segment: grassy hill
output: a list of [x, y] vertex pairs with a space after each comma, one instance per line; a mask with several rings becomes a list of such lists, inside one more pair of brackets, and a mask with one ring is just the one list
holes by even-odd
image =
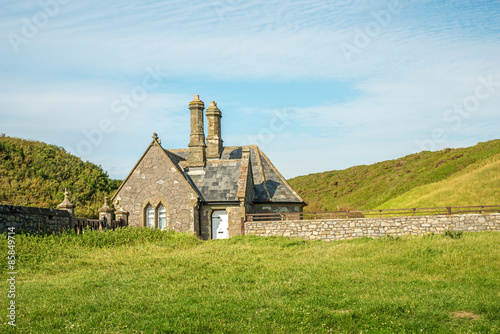
[[297, 177], [289, 180], [290, 185], [309, 203], [306, 211], [334, 211], [341, 208], [356, 209], [395, 208], [421, 206], [466, 205], [498, 204], [500, 200], [498, 175], [499, 171], [498, 155], [500, 154], [500, 140], [493, 140], [467, 148], [447, 149], [435, 152], [425, 151], [394, 160], [386, 161], [367, 166], [358, 166], [339, 171], [332, 171]]
[[[7, 325], [7, 316], [0, 324], [1, 333], [287, 333], [500, 333], [500, 233], [465, 233], [460, 240], [438, 235], [372, 239], [367, 238], [329, 243], [297, 239], [242, 236], [226, 240], [201, 241], [193, 235], [147, 229], [126, 228], [115, 231], [47, 236], [16, 235], [16, 242], [16, 328]], [[5, 297], [0, 299], [0, 307], [7, 312], [9, 282], [4, 278], [0, 283], [0, 290], [5, 292]], [[7, 254], [8, 243], [5, 237], [0, 239], [0, 254]], [[7, 272], [7, 261], [2, 261], [1, 270]]]
[[417, 187], [402, 195], [388, 201], [379, 207], [380, 209], [389, 208], [414, 207], [422, 207], [439, 206], [437, 207], [453, 206], [494, 205], [500, 203], [500, 155], [496, 155], [492, 157], [471, 165], [459, 172], [442, 181]]
[[97, 211], [102, 206], [104, 197], [113, 193], [122, 181], [111, 180], [101, 167], [89, 162], [84, 162], [79, 158], [67, 153], [63, 148], [40, 142], [2, 136], [0, 140], [0, 204], [43, 207], [55, 208], [64, 198], [63, 192], [66, 187], [70, 193], [70, 199], [76, 206], [75, 212], [78, 217], [97, 217]]

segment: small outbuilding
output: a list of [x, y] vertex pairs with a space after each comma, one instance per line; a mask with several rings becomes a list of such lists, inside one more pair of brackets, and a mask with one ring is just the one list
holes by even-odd
[[213, 100], [206, 111], [208, 135], [205, 139], [203, 114], [204, 104], [196, 94], [194, 99], [189, 105], [191, 116], [191, 131], [188, 149], [164, 149], [157, 135], [153, 134], [153, 140], [135, 166], [112, 198], [114, 205], [129, 212], [129, 226], [171, 229], [181, 232], [191, 231], [205, 239], [223, 239], [241, 234], [243, 230], [243, 223], [246, 213], [302, 212], [306, 203], [292, 188], [258, 146], [223, 146], [221, 135], [221, 112]]

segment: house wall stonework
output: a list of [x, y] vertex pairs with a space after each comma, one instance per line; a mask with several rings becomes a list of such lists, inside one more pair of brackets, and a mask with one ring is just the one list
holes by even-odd
[[242, 217], [244, 217], [245, 212], [245, 208], [243, 204], [239, 206], [230, 207], [227, 209], [229, 216], [228, 214], [229, 232], [229, 237], [233, 237], [242, 234]]
[[120, 206], [129, 212], [129, 226], [141, 227], [145, 225], [145, 209], [148, 204], [153, 206], [156, 218], [159, 205], [163, 204], [167, 210], [167, 228], [182, 232], [191, 231], [198, 234], [198, 197], [177, 168], [167, 156], [164, 150], [158, 145], [151, 145], [128, 178], [113, 198], [116, 206]]
[[442, 233], [447, 230], [475, 232], [480, 231], [500, 231], [500, 214], [478, 214], [447, 216], [428, 216], [385, 218], [370, 218], [318, 220], [259, 221], [245, 222], [245, 234], [263, 236], [277, 236], [298, 237], [310, 240], [318, 240], [331, 241], [367, 237], [377, 238], [387, 236], [420, 235], [428, 233]]

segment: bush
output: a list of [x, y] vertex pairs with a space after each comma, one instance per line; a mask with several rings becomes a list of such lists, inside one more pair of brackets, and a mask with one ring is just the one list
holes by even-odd
[[453, 239], [460, 239], [462, 237], [463, 233], [463, 231], [455, 231], [447, 230], [444, 232], [444, 236]]
[[63, 148], [39, 142], [0, 136], [0, 204], [22, 206], [43, 207], [55, 208], [64, 198], [63, 189], [67, 188], [70, 194], [70, 201], [76, 205], [75, 213], [77, 217], [97, 218], [99, 209], [105, 197], [111, 197], [121, 184], [120, 180], [112, 180], [102, 168], [90, 162], [84, 162], [79, 158], [70, 154]]

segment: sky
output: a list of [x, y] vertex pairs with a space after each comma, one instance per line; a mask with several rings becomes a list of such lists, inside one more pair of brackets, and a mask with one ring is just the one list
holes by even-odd
[[0, 9], [0, 134], [41, 141], [63, 147], [71, 153], [100, 165], [114, 179], [124, 179], [152, 141], [153, 132], [157, 133], [166, 149], [187, 148], [190, 131], [189, 103], [197, 93], [207, 106], [215, 100], [222, 113], [222, 138], [226, 146], [259, 145], [285, 178], [383, 161], [426, 150], [472, 146], [479, 142], [500, 138], [500, 1], [427, 1], [403, 0], [377, 1], [343, 0], [333, 1], [217, 0], [193, 1], [2, 0]]

